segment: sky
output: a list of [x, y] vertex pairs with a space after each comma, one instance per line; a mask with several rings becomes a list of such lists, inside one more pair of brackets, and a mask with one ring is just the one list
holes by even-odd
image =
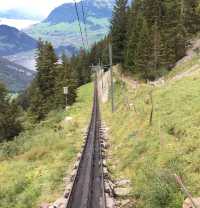
[[[0, 0], [0, 11], [6, 11], [12, 9], [16, 9], [35, 16], [37, 15], [42, 17], [46, 17], [54, 8], [64, 3], [73, 2], [73, 0]], [[77, 2], [80, 0], [76, 0]]]

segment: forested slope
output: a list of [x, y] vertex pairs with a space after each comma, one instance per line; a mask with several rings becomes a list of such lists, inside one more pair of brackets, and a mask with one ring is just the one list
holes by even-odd
[[173, 68], [174, 64], [180, 59], [185, 56], [185, 53], [189, 45], [189, 40], [200, 31], [200, 21], [199, 0], [176, 0], [172, 1], [166, 0], [136, 0], [132, 1], [132, 5], [128, 7], [127, 0], [117, 0], [114, 8], [110, 31], [113, 47], [113, 57], [115, 63], [121, 63], [124, 67], [124, 72], [130, 72], [133, 74], [139, 74], [140, 78], [153, 80], [166, 73]]

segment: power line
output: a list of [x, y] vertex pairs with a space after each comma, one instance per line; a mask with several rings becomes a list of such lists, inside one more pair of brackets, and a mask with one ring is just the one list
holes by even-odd
[[79, 25], [79, 29], [80, 29], [81, 36], [83, 47], [86, 51], [86, 49], [84, 41], [82, 29], [79, 15], [78, 10], [78, 9], [77, 5], [76, 0], [74, 0], [75, 8], [78, 21]]
[[85, 0], [86, 9], [85, 10], [85, 17], [87, 18], [89, 14], [89, 4], [88, 0]]
[[86, 38], [87, 46], [89, 50], [88, 34], [87, 31], [86, 18], [85, 12], [84, 9], [83, 1], [81, 1], [82, 12], [83, 16], [84, 27]]

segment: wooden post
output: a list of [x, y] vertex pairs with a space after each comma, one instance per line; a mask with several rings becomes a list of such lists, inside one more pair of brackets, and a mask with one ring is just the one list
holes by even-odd
[[113, 66], [112, 55], [112, 46], [110, 42], [109, 44], [109, 55], [110, 65], [110, 69], [111, 83], [111, 100], [112, 110], [112, 114], [115, 110], [114, 105], [114, 88], [113, 75], [113, 71], [112, 64]]
[[153, 120], [154, 107], [153, 98], [153, 90], [152, 90], [149, 95], [150, 95], [151, 104], [152, 106], [150, 115], [149, 124], [151, 127]]
[[192, 196], [183, 183], [180, 177], [181, 176], [179, 176], [176, 174], [174, 174], [175, 178], [177, 182], [180, 186], [182, 190], [188, 197], [195, 208], [199, 208], [195, 203], [192, 197]]

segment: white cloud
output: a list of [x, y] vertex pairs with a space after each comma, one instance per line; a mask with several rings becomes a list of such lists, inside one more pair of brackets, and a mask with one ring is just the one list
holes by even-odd
[[4, 11], [12, 9], [16, 9], [24, 12], [25, 13], [30, 13], [31, 15], [35, 14], [34, 15], [46, 16], [56, 7], [64, 3], [73, 2], [73, 0], [0, 0], [0, 11]]

